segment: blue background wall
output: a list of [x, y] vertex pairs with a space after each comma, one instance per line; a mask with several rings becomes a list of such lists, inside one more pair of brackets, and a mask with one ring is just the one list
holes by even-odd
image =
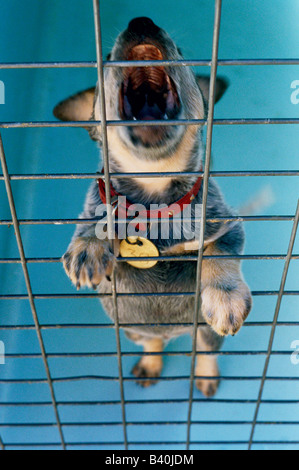
[[[84, 0], [2, 0], [0, 20], [0, 62], [53, 61], [95, 61], [94, 31], [92, 2]], [[271, 58], [298, 58], [299, 31], [298, 26], [299, 5], [296, 0], [224, 0], [219, 55], [220, 59]], [[209, 59], [211, 55], [214, 8], [213, 0], [189, 0], [137, 1], [103, 0], [101, 4], [104, 53], [108, 53], [117, 35], [134, 16], [149, 16], [173, 36], [187, 59]], [[98, 150], [85, 131], [78, 129], [9, 129], [1, 131], [10, 174], [93, 172], [98, 169]], [[276, 118], [299, 117], [299, 107], [291, 103], [291, 83], [299, 78], [299, 66], [222, 67], [218, 73], [229, 78], [230, 88], [216, 109], [216, 118]], [[294, 125], [277, 126], [215, 126], [213, 149], [213, 170], [293, 170], [298, 168], [298, 127]], [[52, 110], [57, 101], [96, 83], [96, 69], [47, 69], [42, 70], [0, 70], [0, 80], [5, 83], [6, 105], [0, 105], [0, 121], [25, 121], [52, 120]], [[89, 181], [12, 181], [18, 218], [76, 218], [81, 209]], [[228, 203], [237, 208], [267, 185], [274, 194], [274, 202], [262, 212], [267, 215], [294, 215], [298, 198], [298, 177], [218, 178]], [[182, 425], [139, 426], [129, 425], [128, 430], [129, 441], [186, 441], [187, 402], [172, 404], [126, 405], [127, 421], [181, 421]], [[56, 421], [51, 406], [21, 407], [0, 405], [0, 435], [5, 443], [60, 443], [56, 426], [30, 427], [4, 427], [8, 423], [51, 423]], [[221, 375], [249, 377], [243, 381], [224, 380], [215, 399], [256, 400], [261, 382], [250, 378], [262, 375], [266, 355], [220, 356]], [[115, 335], [112, 329], [69, 329], [43, 329], [43, 336], [47, 353], [115, 352]], [[62, 324], [99, 324], [110, 323], [96, 299], [39, 300], [35, 303], [41, 325]], [[23, 226], [21, 230], [27, 257], [61, 257], [73, 232], [73, 226]], [[286, 254], [293, 222], [247, 222], [246, 254]], [[54, 382], [57, 401], [119, 400], [119, 384], [115, 381], [82, 380], [74, 382]], [[49, 358], [50, 371], [53, 378], [87, 375], [118, 376], [116, 357], [103, 358]], [[213, 425], [192, 426], [192, 441], [227, 441], [228, 444], [194, 445], [193, 448], [242, 449], [247, 445], [229, 445], [230, 440], [247, 442], [251, 425]], [[199, 401], [194, 404], [192, 419], [203, 421], [252, 421], [255, 403], [235, 404]], [[29, 270], [34, 294], [75, 293], [60, 264], [29, 264]], [[278, 290], [284, 261], [250, 261], [243, 262], [243, 269], [252, 291]], [[187, 380], [161, 382], [153, 388], [142, 390], [132, 381], [125, 381], [126, 400], [188, 399], [189, 384]], [[96, 406], [59, 406], [61, 422], [121, 422], [121, 407], [117, 404]], [[122, 427], [116, 425], [105, 427], [64, 426], [63, 430], [67, 443], [102, 442], [122, 442]], [[246, 326], [237, 336], [226, 341], [224, 351], [266, 351], [268, 346], [270, 326]], [[0, 402], [48, 402], [50, 398], [48, 384], [7, 384], [0, 384]], [[42, 359], [6, 359], [5, 365], [0, 365], [0, 379], [46, 378]], [[0, 330], [0, 340], [4, 341], [7, 354], [39, 353], [36, 331]], [[0, 325], [33, 325], [28, 300], [0, 300]], [[255, 441], [299, 441], [299, 426], [293, 425], [257, 425]], [[0, 265], [0, 294], [26, 294], [21, 265]], [[296, 381], [266, 381], [263, 400], [299, 400], [299, 387]], [[299, 421], [298, 403], [280, 405], [262, 404], [258, 419], [262, 421]], [[276, 296], [256, 296], [249, 322], [272, 322]], [[288, 355], [272, 355], [268, 375], [280, 377], [299, 377], [299, 366], [292, 365]], [[274, 351], [291, 351], [291, 343], [299, 338], [299, 327], [277, 326]], [[13, 228], [0, 225], [0, 258], [18, 257]], [[189, 376], [190, 357], [169, 357], [165, 359], [164, 376]], [[298, 321], [298, 295], [283, 298], [279, 321]], [[298, 260], [292, 260], [286, 290], [298, 290]], [[0, 219], [11, 219], [4, 184], [0, 181]], [[167, 345], [167, 351], [191, 350], [190, 337], [182, 337]], [[124, 376], [128, 377], [137, 357], [123, 357]], [[127, 341], [121, 332], [122, 351], [138, 353], [139, 348]], [[256, 444], [254, 448], [298, 448], [295, 444], [286, 445]], [[203, 398], [196, 389], [193, 396], [199, 400]], [[298, 238], [294, 252], [299, 253]], [[167, 448], [184, 448], [183, 444]], [[130, 445], [131, 449], [145, 446]]]

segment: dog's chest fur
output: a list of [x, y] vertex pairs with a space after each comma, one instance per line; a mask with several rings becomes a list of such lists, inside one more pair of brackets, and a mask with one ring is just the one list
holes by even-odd
[[[139, 334], [151, 336], [155, 334], [159, 336], [163, 335], [165, 339], [180, 335], [186, 328], [177, 325], [172, 328], [168, 323], [193, 323], [194, 297], [188, 294], [195, 291], [196, 263], [182, 262], [176, 263], [159, 263], [156, 267], [149, 270], [138, 270], [125, 263], [119, 263], [116, 273], [118, 300], [118, 314], [120, 323], [131, 323], [139, 325], [132, 329]], [[103, 299], [103, 304], [109, 316], [113, 319], [113, 304], [111, 299]], [[106, 281], [100, 285], [100, 293], [111, 293], [111, 284]], [[169, 325], [164, 327], [160, 325], [155, 327], [142, 326], [143, 323], [156, 325], [163, 323]], [[130, 297], [132, 293], [137, 295]], [[130, 294], [126, 297], [122, 294]], [[173, 296], [166, 294], [175, 294]]]
[[[173, 327], [142, 327], [142, 323], [150, 323], [154, 324], [163, 323], [193, 323], [194, 307], [194, 293], [196, 289], [196, 276], [197, 262], [184, 261], [184, 255], [196, 255], [198, 252], [186, 252], [181, 254], [183, 260], [176, 262], [160, 262], [153, 268], [145, 270], [132, 267], [124, 262], [118, 262], [116, 269], [116, 276], [118, 299], [118, 311], [120, 323], [135, 323], [139, 325], [133, 330], [144, 335], [162, 334], [168, 339], [186, 332], [186, 328], [178, 326]], [[164, 202], [171, 204], [180, 198], [189, 190], [193, 183], [191, 179], [172, 181], [166, 191], [150, 196], [137, 184], [125, 178], [122, 180], [116, 180], [118, 191], [129, 196], [133, 201], [137, 200], [146, 205], [150, 202], [160, 203]], [[207, 218], [214, 218], [229, 212], [225, 205], [215, 182], [211, 181], [209, 185], [209, 201], [207, 211]], [[174, 240], [170, 231], [170, 236], [167, 240], [160, 239], [153, 241], [160, 250], [178, 245], [178, 241]], [[210, 237], [218, 230], [219, 224], [207, 223], [205, 237]], [[111, 299], [104, 299], [103, 304], [109, 316], [113, 319], [113, 303]], [[111, 284], [105, 280], [99, 287], [101, 293], [111, 293]], [[192, 204], [193, 209], [202, 202], [202, 188]], [[185, 242], [183, 238], [179, 243]], [[173, 296], [167, 294], [178, 294]]]

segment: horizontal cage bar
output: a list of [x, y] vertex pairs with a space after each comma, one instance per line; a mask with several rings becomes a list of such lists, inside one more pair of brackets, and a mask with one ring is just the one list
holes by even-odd
[[[209, 255], [203, 256], [203, 259], [213, 259], [236, 260], [284, 260], [286, 257], [286, 255], [278, 255], [271, 254], [267, 255]], [[192, 256], [159, 256], [159, 262], [180, 262], [197, 261], [197, 256]], [[26, 258], [26, 262], [31, 264], [46, 263], [57, 263], [61, 262], [61, 258]], [[128, 258], [124, 257], [117, 257], [117, 262], [138, 261], [153, 261], [157, 258], [149, 257], [132, 257]], [[21, 260], [17, 258], [0, 258], [0, 264], [20, 264]], [[296, 260], [299, 259], [299, 254], [293, 254], [291, 257], [292, 260]]]
[[[276, 221], [293, 221], [295, 216], [287, 215], [270, 215], [268, 216], [234, 216], [228, 217], [208, 218], [206, 221], [209, 223], [232, 222], [236, 221], [241, 222], [253, 222]], [[95, 225], [99, 220], [83, 219], [20, 219], [19, 222], [20, 225]], [[13, 222], [10, 220], [0, 220], [0, 225], [9, 226], [13, 225]], [[120, 223], [123, 219], [119, 219]]]
[[[99, 294], [93, 293], [84, 294], [76, 293], [74, 294], [33, 294], [33, 298], [38, 300], [55, 299], [86, 298], [110, 298], [112, 294]], [[161, 292], [162, 293], [153, 292], [149, 293], [145, 292], [146, 293], [118, 293], [118, 297], [141, 297], [139, 296], [148, 297], [171, 297], [194, 296], [196, 292], [169, 292], [171, 293]], [[1, 294], [0, 296], [0, 300], [25, 300], [29, 297], [25, 294], [9, 294], [5, 295]], [[279, 294], [279, 291], [253, 291], [250, 293], [254, 296], [275, 296]], [[283, 295], [288, 296], [299, 295], [299, 291], [293, 290], [295, 291], [287, 290], [289, 291], [284, 291]]]
[[[202, 60], [183, 59], [181, 60], [153, 60], [135, 61], [131, 60], [125, 61], [103, 61], [103, 65], [105, 68], [110, 67], [126, 67], [171, 66], [185, 67], [186, 66], [204, 66], [211, 67], [212, 61], [208, 59]], [[51, 62], [8, 62], [0, 64], [0, 69], [36, 69], [59, 68], [97, 68], [97, 62], [93, 61], [53, 61]], [[274, 58], [270, 59], [218, 59], [218, 66], [247, 66], [262, 65], [266, 66], [271, 65], [299, 65], [299, 59], [293, 58], [282, 59], [280, 58]]]
[[[58, 324], [40, 325], [41, 330], [64, 329], [110, 329], [114, 328], [114, 324], [94, 324], [90, 323], [88, 324]], [[194, 324], [185, 322], [176, 323], [142, 323], [142, 327], [170, 327], [177, 326], [190, 327]], [[33, 330], [36, 328], [32, 325], [19, 325], [0, 325], [0, 331], [3, 331], [11, 329], [18, 330]], [[273, 321], [263, 322], [256, 322], [246, 321], [242, 327], [254, 327], [258, 326], [263, 327], [268, 326], [272, 326]], [[285, 322], [281, 321], [277, 322], [277, 326], [299, 326], [299, 322], [293, 321]], [[140, 323], [120, 323], [120, 326], [128, 328], [140, 325]], [[199, 323], [199, 326], [205, 326], [207, 323]]]
[[[105, 176], [99, 173], [73, 173], [51, 174], [11, 174], [10, 179], [14, 181], [41, 180], [55, 180], [68, 179], [72, 180], [91, 179], [101, 179], [105, 180]], [[211, 171], [209, 176], [216, 177], [247, 177], [251, 176], [255, 177], [274, 176], [299, 176], [299, 170], [253, 170], [255, 171], [247, 170], [241, 171]], [[117, 179], [122, 178], [160, 178], [173, 177], [177, 178], [203, 176], [203, 172], [162, 172], [142, 173], [110, 173], [110, 176]], [[0, 181], [4, 180], [4, 176], [0, 174]]]
[[[53, 384], [56, 383], [83, 381], [112, 381], [116, 382], [120, 379], [115, 376], [110, 376], [88, 375], [84, 376], [61, 377], [52, 379]], [[23, 378], [25, 379], [0, 379], [0, 384], [46, 384], [48, 380], [40, 378], [33, 378], [29, 379]], [[227, 381], [259, 381], [264, 377], [260, 376], [213, 376], [213, 379]], [[284, 381], [297, 382], [299, 381], [299, 377], [289, 376], [269, 376], [265, 379], [268, 381]], [[162, 381], [190, 381], [190, 376], [163, 376], [158, 379]], [[152, 377], [141, 378], [140, 376], [139, 381], [151, 381], [155, 382], [157, 379]], [[196, 376], [193, 378], [203, 380], [211, 380], [211, 376]], [[123, 377], [123, 380], [130, 382], [136, 381], [136, 377]]]
[[[103, 122], [99, 121], [70, 121], [66, 122], [50, 121], [38, 121], [32, 122], [23, 121], [21, 122], [0, 122], [0, 128], [6, 129], [21, 128], [27, 129], [30, 128], [75, 128], [100, 126]], [[299, 124], [299, 118], [254, 118], [232, 119], [214, 119], [213, 125], [222, 126], [251, 125], [290, 125]], [[154, 120], [146, 121], [146, 126], [161, 126], [165, 127], [170, 126], [203, 126], [207, 125], [207, 120], [203, 119], [170, 119], [168, 120]], [[123, 120], [111, 120], [106, 122], [106, 126], [133, 127], [140, 127], [145, 126], [144, 121], [140, 120], [129, 121]]]
[[[47, 358], [88, 358], [111, 357], [117, 357], [117, 352], [88, 352], [74, 353], [52, 352], [47, 354]], [[185, 356], [190, 356], [193, 351], [185, 351], [182, 350], [178, 351], [145, 352], [144, 351], [124, 352], [121, 353], [122, 357], [156, 356], [168, 357]], [[211, 355], [224, 356], [258, 356], [267, 355], [267, 351], [234, 351], [212, 350], [210, 351], [197, 351], [194, 353], [198, 356], [207, 356]], [[5, 356], [8, 359], [35, 359], [41, 357], [41, 353], [6, 353]], [[292, 352], [288, 351], [273, 350], [270, 355], [283, 356], [290, 356]]]
[[[57, 405], [62, 407], [67, 406], [96, 406], [117, 405], [121, 404], [121, 400], [107, 401], [92, 401], [94, 400], [87, 401], [61, 401], [57, 400]], [[194, 403], [206, 403], [237, 404], [256, 404], [256, 400], [252, 399], [238, 399], [194, 398]], [[125, 405], [151, 404], [155, 404], [188, 403], [189, 399], [155, 399], [133, 400], [125, 400]], [[14, 407], [27, 407], [44, 406], [49, 407], [53, 406], [51, 402], [44, 402], [0, 402], [0, 406], [5, 407], [5, 406]], [[299, 404], [299, 400], [262, 400], [261, 403], [266, 404]]]
[[[122, 426], [123, 422], [94, 422], [62, 422], [61, 425], [65, 427], [97, 427], [101, 426], [106, 427]], [[126, 421], [126, 425], [131, 426], [167, 426], [172, 425], [177, 426], [186, 424], [186, 422], [184, 421]], [[226, 420], [220, 421], [208, 421], [192, 420], [190, 425], [202, 425], [206, 426], [213, 425], [211, 426], [227, 425], [231, 426], [238, 425], [248, 425], [252, 423], [252, 421], [230, 421]], [[19, 428], [30, 427], [34, 428], [37, 427], [56, 427], [57, 423], [47, 422], [49, 423], [37, 422], [29, 422], [27, 423], [10, 423], [0, 424], [0, 428]], [[276, 425], [290, 425], [299, 426], [299, 421], [258, 421], [257, 425], [271, 426]]]

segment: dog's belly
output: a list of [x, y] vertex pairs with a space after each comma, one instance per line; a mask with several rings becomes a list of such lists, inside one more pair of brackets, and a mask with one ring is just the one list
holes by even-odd
[[[126, 264], [120, 264], [116, 272], [117, 288], [117, 300], [118, 316], [120, 324], [130, 324], [130, 331], [145, 336], [161, 336], [166, 340], [191, 331], [194, 317], [194, 295], [196, 284], [196, 263], [159, 263], [156, 267], [149, 270], [140, 270], [133, 268]], [[114, 319], [113, 302], [111, 298], [104, 298], [102, 302], [105, 309], [110, 318]], [[106, 281], [100, 285], [100, 293], [111, 293], [111, 284]], [[201, 317], [198, 321], [203, 321]]]

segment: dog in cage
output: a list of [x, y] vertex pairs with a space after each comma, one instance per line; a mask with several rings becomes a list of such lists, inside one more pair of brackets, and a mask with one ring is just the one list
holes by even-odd
[[[114, 240], [112, 245], [105, 223], [98, 225], [107, 207], [107, 200], [103, 178], [94, 181], [89, 189], [81, 218], [90, 220], [89, 224], [79, 224], [62, 260], [66, 273], [77, 288], [90, 287], [102, 294], [111, 294], [113, 281], [117, 293], [126, 294], [117, 297], [118, 322], [131, 325], [124, 330], [130, 339], [144, 348], [144, 354], [132, 371], [142, 386], [148, 386], [156, 382], [161, 374], [163, 365], [161, 354], [166, 343], [171, 339], [192, 330], [195, 307], [194, 293], [197, 287], [197, 257], [200, 245], [194, 222], [181, 228], [184, 210], [195, 220], [197, 207], [202, 207], [203, 189], [201, 173], [204, 152], [203, 125], [179, 125], [178, 120], [205, 120], [209, 93], [209, 78], [194, 75], [190, 67], [173, 65], [169, 62], [165, 65], [105, 67], [104, 81], [106, 116], [108, 121], [128, 121], [125, 125], [107, 126], [109, 166], [111, 177], [111, 211], [114, 217], [122, 213], [122, 221], [114, 224]], [[225, 336], [234, 335], [240, 330], [251, 309], [252, 301], [250, 291], [242, 276], [239, 257], [244, 247], [244, 230], [234, 211], [227, 206], [215, 181], [209, 178], [206, 211], [207, 220], [204, 230], [204, 256], [201, 275], [201, 304], [197, 334], [196, 386], [207, 397], [215, 396], [219, 383], [219, 371], [215, 351], [219, 351]], [[107, 60], [116, 61], [178, 61], [183, 59], [181, 52], [167, 33], [148, 18], [134, 18], [125, 30], [119, 35]], [[62, 101], [54, 110], [54, 116], [63, 121], [101, 121], [100, 104], [100, 86], [94, 87]], [[103, 296], [102, 302], [108, 315], [115, 321], [115, 307], [112, 296]], [[88, 127], [91, 138], [101, 144], [102, 136], [101, 124]], [[217, 78], [215, 102], [221, 98], [228, 86], [225, 80]], [[167, 218], [168, 224], [167, 236], [162, 232]], [[155, 216], [149, 224], [147, 218], [153, 211]], [[219, 220], [233, 218], [233, 223]], [[144, 174], [138, 177], [129, 176], [134, 173]], [[177, 124], [166, 125], [173, 119]], [[151, 260], [137, 260], [140, 256]], [[130, 227], [133, 234], [125, 231]]]

